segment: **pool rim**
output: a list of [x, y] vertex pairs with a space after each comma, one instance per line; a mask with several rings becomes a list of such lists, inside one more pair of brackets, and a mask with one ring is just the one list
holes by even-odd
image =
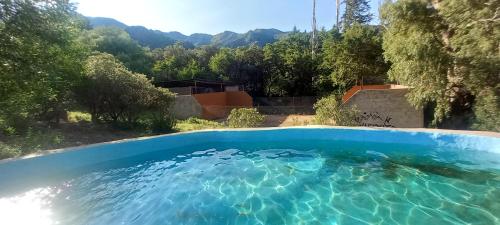
[[182, 132], [178, 132], [165, 134], [122, 139], [113, 141], [102, 142], [84, 145], [62, 148], [46, 150], [41, 150], [37, 152], [22, 156], [4, 159], [0, 160], [0, 164], [27, 159], [45, 156], [55, 154], [68, 152], [88, 149], [89, 148], [112, 144], [122, 143], [145, 140], [171, 136], [173, 136], [196, 133], [221, 132], [244, 131], [256, 131], [279, 130], [310, 129], [321, 129], [344, 130], [389, 131], [409, 133], [443, 134], [444, 135], [458, 135], [482, 137], [492, 138], [496, 138], [500, 139], [500, 133], [496, 132], [484, 131], [454, 130], [442, 129], [416, 128], [395, 128], [373, 127], [359, 127], [337, 126], [315, 125], [309, 125], [307, 126], [279, 127], [240, 128], [230, 128], [206, 129]]

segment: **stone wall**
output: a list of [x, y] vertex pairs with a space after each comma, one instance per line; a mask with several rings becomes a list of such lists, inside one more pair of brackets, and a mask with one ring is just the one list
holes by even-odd
[[203, 109], [202, 107], [194, 97], [190, 95], [178, 95], [175, 99], [172, 109], [175, 118], [180, 119], [186, 119], [192, 117], [196, 117], [200, 118], [201, 117], [203, 113]]
[[383, 90], [360, 90], [349, 99], [344, 105], [353, 107], [355, 105], [361, 114], [358, 120], [361, 126], [389, 127], [404, 128], [422, 128], [424, 124], [424, 120], [423, 109], [416, 109], [408, 103], [408, 102], [405, 96], [409, 89], [387, 89]]

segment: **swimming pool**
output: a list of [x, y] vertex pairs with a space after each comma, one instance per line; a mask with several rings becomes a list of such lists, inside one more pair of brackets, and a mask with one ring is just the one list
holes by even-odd
[[289, 128], [283, 129], [207, 131], [170, 135], [69, 149], [37, 157], [0, 162], [0, 224], [430, 224], [500, 224], [500, 138], [457, 134], [366, 129], [328, 128]]

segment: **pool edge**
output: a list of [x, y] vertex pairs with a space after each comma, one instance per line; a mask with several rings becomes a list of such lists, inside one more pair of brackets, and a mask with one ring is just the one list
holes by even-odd
[[410, 133], [424, 133], [429, 134], [450, 135], [469, 136], [493, 138], [500, 138], [500, 133], [496, 132], [459, 130], [436, 129], [420, 128], [394, 128], [372, 127], [359, 127], [337, 126], [315, 125], [309, 125], [307, 126], [279, 127], [240, 128], [230, 128], [208, 129], [172, 133], [157, 135], [123, 139], [119, 140], [104, 142], [78, 146], [70, 147], [48, 150], [44, 150], [34, 153], [18, 157], [4, 159], [0, 160], [0, 164], [21, 160], [45, 156], [53, 154], [69, 152], [102, 146], [112, 144], [140, 141], [164, 137], [190, 134], [216, 132], [249, 131], [262, 131], [283, 130], [306, 129], [321, 129], [344, 130], [355, 130], [378, 131], [388, 131]]

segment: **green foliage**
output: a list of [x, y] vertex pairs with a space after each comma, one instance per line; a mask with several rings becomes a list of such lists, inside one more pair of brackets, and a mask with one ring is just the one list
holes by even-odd
[[14, 131], [20, 133], [25, 132], [35, 120], [56, 121], [62, 118], [65, 110], [71, 105], [71, 90], [78, 82], [81, 76], [81, 63], [86, 55], [86, 51], [76, 39], [83, 25], [82, 21], [77, 17], [73, 6], [66, 1], [15, 1], [3, 1], [0, 5], [0, 111], [0, 129]]
[[22, 154], [27, 154], [35, 152], [39, 150], [46, 149], [52, 149], [56, 147], [64, 141], [64, 136], [60, 133], [55, 131], [49, 130], [33, 129], [29, 129], [26, 135], [21, 137], [22, 141], [19, 145], [22, 150]]
[[170, 132], [175, 128], [176, 124], [176, 120], [172, 115], [168, 114], [161, 116], [156, 116], [152, 118], [150, 128], [152, 132], [157, 134]]
[[360, 112], [355, 108], [348, 108], [342, 105], [340, 100], [338, 100], [336, 96], [332, 95], [331, 96], [325, 97], [319, 100], [314, 106], [316, 113], [315, 118], [315, 122], [322, 125], [350, 126], [357, 126], [359, 125], [356, 120]]
[[344, 14], [342, 16], [342, 25], [344, 29], [351, 27], [352, 25], [357, 23], [360, 24], [366, 24], [370, 22], [372, 20], [373, 14], [370, 13], [370, 9], [369, 2], [366, 0], [344, 0], [345, 8]]
[[499, 87], [496, 88], [497, 94], [491, 89], [486, 89], [480, 92], [476, 98], [476, 102], [474, 106], [475, 117], [475, 122], [473, 125], [473, 129], [484, 130], [488, 130], [493, 131], [500, 132], [500, 99], [498, 91], [500, 91]]
[[253, 95], [259, 95], [263, 94], [263, 89], [262, 85], [264, 73], [264, 54], [262, 49], [255, 45], [250, 45], [252, 46], [234, 49], [224, 48], [222, 49], [210, 59], [209, 66], [214, 73], [221, 75], [221, 79], [232, 81], [244, 85], [244, 89]]
[[314, 95], [316, 91], [312, 88], [313, 80], [318, 76], [318, 67], [321, 57], [312, 58], [310, 47], [310, 35], [307, 33], [295, 32], [290, 34], [286, 37], [272, 44], [269, 44], [264, 47], [264, 56], [265, 70], [264, 85], [265, 93], [269, 96], [307, 96]]
[[[413, 104], [420, 107], [429, 102], [435, 102], [436, 106], [434, 114], [434, 125], [441, 121], [449, 115], [452, 103], [461, 102], [464, 107], [474, 102], [464, 98], [462, 93], [469, 93], [475, 96], [478, 106], [474, 107], [477, 123], [487, 122], [489, 117], [494, 117], [499, 114], [485, 115], [486, 111], [498, 111], [498, 104], [491, 100], [498, 98], [498, 91], [489, 91], [489, 94], [483, 94], [483, 90], [498, 90], [500, 65], [500, 56], [498, 52], [498, 41], [500, 37], [499, 21], [494, 19], [498, 13], [499, 1], [479, 0], [481, 1], [459, 0], [427, 1], [423, 0], [401, 0], [393, 3], [388, 1], [383, 7], [382, 14], [384, 24], [388, 28], [384, 34], [384, 56], [393, 64], [388, 74], [391, 79], [412, 87], [408, 99]], [[491, 125], [484, 124], [475, 127], [487, 127]], [[478, 98], [480, 96], [491, 96], [486, 99]]]
[[89, 57], [86, 63], [85, 70], [86, 78], [82, 85], [77, 92], [80, 102], [87, 107], [92, 116], [92, 120], [96, 121], [100, 120], [116, 124], [121, 123], [132, 124], [136, 123], [141, 115], [146, 112], [154, 112], [155, 120], [165, 120], [164, 116], [168, 115], [168, 109], [173, 101], [173, 95], [168, 90], [154, 87], [150, 81], [143, 75], [133, 73], [128, 70], [110, 54], [102, 53]]
[[174, 95], [167, 89], [161, 88], [155, 88], [153, 92], [149, 94], [153, 97], [149, 103], [149, 112], [151, 115], [151, 130], [155, 133], [163, 133], [167, 132], [172, 131], [175, 126], [176, 121], [173, 115], [170, 110], [173, 103], [175, 99]]
[[130, 70], [137, 73], [148, 74], [148, 75], [152, 74], [151, 67], [152, 69], [153, 61], [152, 56], [148, 49], [142, 47], [134, 40], [130, 37], [128, 33], [121, 29], [114, 27], [100, 27], [87, 31], [82, 35], [80, 39], [89, 46], [92, 50], [110, 54], [114, 56], [119, 60]]
[[210, 129], [224, 128], [223, 124], [219, 123], [215, 121], [206, 120], [192, 117], [190, 118], [185, 120], [177, 121], [175, 128], [177, 130], [181, 132], [197, 130]]
[[355, 23], [351, 27], [347, 28], [341, 36], [333, 35], [326, 40], [324, 44], [324, 58], [322, 66], [324, 79], [331, 78], [333, 85], [337, 87], [337, 94], [342, 94], [356, 84], [356, 82], [366, 84], [383, 84], [386, 82], [387, 72], [389, 68], [388, 64], [384, 62], [382, 46], [382, 37], [380, 33], [374, 26], [362, 25]]
[[87, 122], [91, 122], [92, 118], [91, 114], [85, 112], [75, 111], [71, 111], [67, 113], [67, 121], [72, 123]]
[[238, 108], [231, 110], [230, 114], [227, 119], [227, 123], [229, 127], [236, 128], [241, 128], [256, 127], [260, 126], [264, 122], [265, 116], [261, 115], [255, 108]]
[[0, 140], [0, 159], [15, 157], [32, 153], [36, 152], [40, 150], [58, 148], [65, 139], [63, 134], [59, 132], [45, 128], [37, 127], [35, 128], [29, 128], [24, 134], [20, 135], [12, 135], [4, 139], [9, 140], [4, 142]]
[[233, 77], [237, 76], [238, 72], [238, 68], [237, 61], [235, 53], [232, 49], [227, 48], [223, 48], [216, 54], [210, 59], [209, 65], [211, 70], [215, 73], [221, 76], [221, 78], [225, 80], [229, 80], [231, 78], [229, 77]]
[[180, 43], [176, 43], [175, 45], [167, 47], [160, 52], [156, 53], [158, 59], [153, 68], [154, 75], [155, 79], [160, 81], [167, 80], [179, 80], [199, 78], [212, 78], [214, 76], [208, 67], [208, 62], [213, 55], [216, 54], [216, 48], [208, 47], [200, 48], [195, 50], [187, 49]]
[[20, 149], [13, 147], [9, 145], [5, 144], [2, 142], [0, 142], [0, 160], [3, 159], [17, 157], [21, 155], [21, 153]]

